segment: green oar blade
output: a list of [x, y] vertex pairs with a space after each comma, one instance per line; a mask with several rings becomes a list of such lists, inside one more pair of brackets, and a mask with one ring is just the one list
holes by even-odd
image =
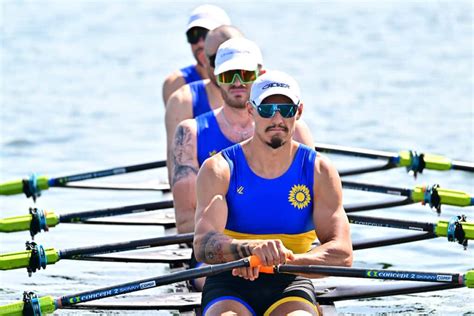
[[[32, 252], [31, 250], [27, 250], [23, 251], [3, 254], [0, 254], [0, 270], [10, 270], [29, 267], [30, 260]], [[45, 249], [46, 264], [53, 264], [60, 260], [59, 251], [53, 248]]]
[[[0, 315], [5, 316], [23, 316], [23, 310], [25, 303], [22, 301], [18, 301], [7, 305], [0, 306]], [[56, 310], [55, 299], [51, 296], [46, 296], [38, 298], [40, 308], [42, 313], [48, 314], [52, 313]]]
[[[0, 219], [0, 232], [10, 232], [25, 231], [29, 230], [31, 225], [32, 219], [32, 214], [27, 214], [29, 215], [24, 215], [6, 218]], [[52, 227], [56, 226], [59, 222], [59, 217], [53, 212], [45, 212], [45, 219], [47, 227]]]

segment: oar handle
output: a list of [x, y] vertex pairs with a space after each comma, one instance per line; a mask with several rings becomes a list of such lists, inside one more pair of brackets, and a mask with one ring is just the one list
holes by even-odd
[[[25, 305], [24, 301], [16, 301], [16, 302], [1, 306], [0, 307], [0, 315], [11, 316], [23, 316], [23, 310]], [[46, 296], [38, 298], [38, 303], [42, 313], [48, 314], [53, 313], [56, 309], [55, 299], [51, 296]]]
[[[31, 224], [34, 217], [30, 214], [24, 215], [6, 218], [0, 219], [0, 232], [10, 232], [25, 231], [30, 230]], [[48, 212], [44, 211], [44, 220], [47, 227], [52, 227], [56, 226], [59, 222], [59, 217], [53, 212]]]
[[[24, 250], [26, 251], [14, 252], [10, 253], [0, 254], [0, 270], [10, 270], [22, 268], [28, 268], [30, 265], [30, 259], [32, 255], [32, 250]], [[53, 248], [49, 248], [44, 250], [44, 257], [46, 261], [46, 264], [53, 264], [60, 260], [59, 252]]]
[[249, 258], [250, 260], [250, 267], [258, 267], [260, 273], [273, 274], [274, 272], [274, 267], [272, 266], [264, 266], [261, 261], [257, 256], [254, 255]]

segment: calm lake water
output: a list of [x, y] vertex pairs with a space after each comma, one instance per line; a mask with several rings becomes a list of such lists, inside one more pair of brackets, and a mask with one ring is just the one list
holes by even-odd
[[[161, 99], [161, 84], [167, 73], [193, 62], [184, 32], [188, 16], [199, 1], [4, 1], [0, 5], [1, 44], [0, 181], [24, 177], [32, 172], [55, 176], [165, 159], [164, 108]], [[408, 149], [441, 154], [457, 160], [474, 161], [473, 52], [473, 4], [465, 1], [212, 1], [227, 11], [234, 24], [261, 47], [266, 67], [290, 73], [299, 81], [306, 107], [303, 116], [318, 142], [391, 151]], [[33, 290], [42, 295], [61, 295], [165, 273], [164, 265], [85, 262], [64, 260], [29, 278], [24, 270], [0, 272], [0, 305], [19, 298], [24, 290]], [[474, 268], [474, 251], [440, 239], [355, 252], [355, 266], [380, 268], [386, 263], [396, 269], [459, 272]], [[340, 315], [473, 315], [473, 290], [459, 289], [441, 292], [338, 303]], [[163, 235], [160, 227], [87, 226], [63, 224], [35, 238], [41, 245], [60, 249]], [[163, 198], [162, 193], [93, 191], [62, 189], [53, 189], [43, 193], [36, 206], [60, 213], [156, 201]], [[425, 171], [416, 181], [401, 169], [350, 178], [357, 180], [401, 187], [438, 183], [444, 187], [474, 193], [474, 177], [469, 173]], [[432, 222], [440, 218], [426, 206], [416, 205], [369, 212], [373, 215]], [[26, 214], [33, 203], [22, 196], [0, 197], [1, 217]], [[0, 253], [22, 250], [29, 235], [25, 232], [0, 235]], [[107, 179], [107, 182], [136, 182], [167, 178], [163, 169]], [[354, 239], [370, 238], [400, 232], [393, 230], [352, 226]], [[381, 195], [344, 191], [346, 202], [380, 199]], [[341, 169], [366, 164], [372, 161], [331, 156]], [[441, 218], [447, 218], [463, 213], [473, 219], [473, 207], [463, 209], [445, 206]], [[159, 290], [144, 291], [140, 295], [152, 295]]]

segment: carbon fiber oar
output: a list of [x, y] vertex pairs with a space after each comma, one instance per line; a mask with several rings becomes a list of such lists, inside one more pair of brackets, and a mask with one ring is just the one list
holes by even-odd
[[466, 206], [470, 206], [474, 205], [474, 198], [467, 193], [461, 191], [441, 188], [439, 185], [427, 186], [423, 186], [419, 185], [414, 187], [413, 189], [393, 187], [373, 184], [348, 181], [343, 180], [342, 183], [343, 188], [371, 192], [400, 196], [404, 196], [410, 199], [414, 203], [420, 202], [424, 204], [427, 204], [432, 208], [436, 209], [439, 214], [441, 210], [441, 205]]
[[62, 259], [80, 259], [81, 257], [100, 254], [105, 254], [117, 252], [155, 247], [175, 244], [192, 242], [193, 238], [193, 233], [181, 234], [136, 240], [92, 246], [58, 250], [54, 248], [49, 248], [45, 249], [41, 246], [33, 242], [31, 243], [27, 242], [27, 250], [18, 252], [0, 254], [0, 270], [10, 270], [22, 268], [26, 268], [30, 276], [35, 270], [45, 269], [47, 265], [54, 264]]
[[46, 296], [38, 298], [34, 295], [27, 294], [23, 301], [19, 301], [6, 305], [0, 306], [0, 315], [19, 316], [24, 315], [24, 311], [35, 311], [41, 313], [52, 313], [58, 309], [76, 304], [138, 291], [151, 288], [197, 278], [210, 276], [237, 268], [244, 267], [257, 267], [260, 263], [257, 257], [251, 257], [225, 263], [212, 265], [176, 272], [165, 275], [116, 285], [75, 294], [62, 296], [57, 298], [50, 296]]
[[51, 187], [62, 187], [71, 182], [74, 182], [99, 178], [135, 172], [158, 168], [166, 166], [166, 160], [154, 162], [108, 169], [72, 175], [53, 178], [49, 178], [45, 176], [39, 176], [33, 175], [28, 179], [15, 180], [0, 184], [0, 195], [12, 195], [24, 193], [28, 197], [32, 197], [34, 200], [41, 195], [41, 191], [49, 189]]
[[474, 270], [470, 270], [463, 274], [459, 273], [432, 272], [418, 271], [388, 270], [351, 268], [317, 265], [298, 265], [285, 264], [272, 267], [263, 267], [259, 270], [264, 273], [296, 273], [313, 274], [329, 276], [342, 277], [365, 278], [373, 279], [390, 280], [416, 281], [425, 282], [435, 282], [459, 285], [465, 286], [469, 288], [474, 288]]
[[150, 203], [131, 205], [119, 207], [94, 210], [62, 214], [56, 214], [51, 211], [46, 211], [39, 209], [30, 209], [30, 214], [1, 219], [0, 220], [0, 232], [13, 232], [29, 230], [32, 238], [38, 233], [42, 231], [46, 231], [60, 223], [74, 223], [81, 222], [88, 219], [123, 215], [133, 213], [139, 213], [154, 210], [164, 209], [173, 207], [173, 200], [168, 200], [166, 201], [162, 201]]
[[374, 159], [385, 160], [386, 164], [381, 166], [371, 167], [366, 167], [345, 171], [341, 171], [341, 175], [352, 175], [401, 167], [406, 167], [408, 171], [412, 171], [416, 177], [417, 173], [422, 173], [424, 169], [443, 171], [452, 170], [458, 170], [470, 172], [474, 172], [474, 163], [470, 162], [458, 161], [452, 160], [444, 156], [426, 153], [419, 153], [415, 151], [401, 151], [397, 153], [359, 148], [316, 143], [314, 148], [318, 151], [326, 153], [336, 154]]

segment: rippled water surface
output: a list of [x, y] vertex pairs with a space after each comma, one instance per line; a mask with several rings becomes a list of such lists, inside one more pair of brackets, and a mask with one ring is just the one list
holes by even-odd
[[[188, 14], [199, 2], [192, 1], [4, 1], [0, 3], [1, 46], [0, 181], [22, 177], [32, 172], [56, 176], [165, 159], [164, 108], [161, 99], [161, 83], [168, 73], [193, 61], [184, 33]], [[228, 12], [236, 26], [261, 46], [266, 67], [286, 71], [300, 82], [305, 103], [304, 117], [318, 142], [391, 151], [406, 149], [442, 154], [458, 160], [474, 161], [473, 130], [473, 9], [471, 1], [275, 1], [235, 2], [216, 1]], [[34, 290], [41, 295], [61, 295], [163, 273], [167, 271], [162, 265], [85, 262], [64, 260], [28, 278], [25, 271], [1, 271], [0, 305], [19, 298], [23, 290]], [[385, 263], [396, 269], [463, 272], [474, 267], [474, 251], [441, 239], [355, 252], [355, 266], [381, 268]], [[338, 303], [342, 315], [474, 314], [472, 290], [459, 290]], [[60, 249], [162, 235], [163, 229], [155, 227], [88, 226], [63, 224], [36, 238], [43, 245]], [[36, 206], [60, 212], [76, 211], [155, 201], [164, 197], [160, 194], [147, 192], [121, 192], [51, 189], [39, 199]], [[426, 183], [474, 193], [474, 177], [468, 173], [425, 171], [416, 181], [401, 169], [353, 177], [361, 181], [404, 187]], [[373, 215], [433, 222], [439, 218], [424, 205], [373, 211]], [[1, 217], [25, 214], [33, 203], [22, 196], [0, 197]], [[25, 233], [0, 234], [1, 253], [21, 250], [29, 236]], [[135, 182], [167, 178], [161, 170], [107, 179], [108, 182]], [[354, 239], [370, 238], [399, 232], [392, 230], [352, 226]], [[344, 191], [346, 202], [378, 199], [381, 195]], [[338, 167], [345, 168], [372, 162], [332, 156]], [[465, 213], [472, 218], [474, 210], [445, 206], [441, 218]], [[154, 295], [152, 290], [141, 294]]]

